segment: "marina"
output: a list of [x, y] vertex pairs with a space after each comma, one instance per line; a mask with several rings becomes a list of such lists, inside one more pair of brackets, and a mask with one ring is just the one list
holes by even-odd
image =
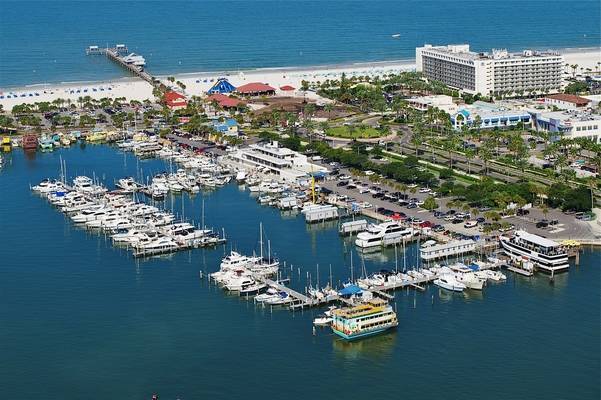
[[[204, 190], [195, 195], [184, 192], [180, 195], [168, 194], [162, 204], [165, 209], [179, 210], [183, 201], [185, 220], [202, 220], [202, 198], [205, 204], [205, 219], [210, 220], [210, 225], [221, 226], [228, 232], [238, 232], [236, 237], [228, 237], [228, 244], [219, 246], [215, 250], [203, 249], [173, 253], [171, 258], [153, 257], [135, 261], [114, 250], [111, 243], [96, 235], [102, 256], [109, 264], [106, 274], [101, 270], [89, 273], [100, 274], [105, 283], [135, 273], [131, 262], [136, 263], [144, 290], [126, 286], [148, 304], [148, 311], [174, 294], [161, 293], [160, 287], [176, 285], [179, 291], [175, 296], [180, 299], [185, 295], [200, 296], [199, 301], [187, 300], [184, 307], [168, 307], [168, 313], [178, 318], [192, 310], [226, 321], [253, 321], [259, 332], [275, 344], [284, 346], [290, 339], [280, 339], [282, 329], [301, 343], [303, 349], [319, 357], [307, 344], [317, 339], [317, 351], [332, 351], [344, 359], [358, 353], [366, 357], [378, 357], [379, 343], [390, 341], [391, 350], [399, 346], [398, 337], [399, 332], [417, 342], [434, 340], [427, 330], [442, 330], [459, 341], [474, 342], [472, 335], [457, 334], [457, 329], [466, 329], [477, 324], [491, 337], [501, 340], [493, 331], [499, 319], [489, 326], [485, 323], [492, 311], [502, 316], [508, 302], [522, 305], [515, 310], [519, 314], [530, 313], [533, 307], [544, 316], [551, 314], [557, 305], [540, 302], [540, 298], [555, 292], [562, 297], [573, 290], [581, 291], [576, 285], [580, 279], [590, 280], [596, 271], [587, 260], [595, 253], [584, 252], [581, 256], [581, 267], [555, 276], [554, 286], [545, 278], [507, 274], [507, 283], [499, 285], [491, 281], [484, 289], [487, 298], [480, 298], [482, 291], [465, 289], [462, 293], [441, 289], [432, 283], [432, 276], [412, 277], [410, 283], [399, 281], [394, 289], [389, 285], [373, 285], [365, 290], [390, 303], [398, 315], [399, 327], [374, 337], [350, 342], [350, 349], [335, 341], [333, 348], [329, 327], [317, 327], [316, 337], [311, 335], [310, 327], [318, 309], [328, 309], [326, 304], [347, 307], [351, 305], [337, 300], [315, 306], [273, 305], [245, 299], [247, 295], [240, 292], [233, 296], [224, 295], [221, 288], [216, 293], [206, 279], [198, 280], [199, 269], [206, 274], [215, 270], [230, 246], [252, 248], [257, 238], [257, 228], [262, 221], [268, 234], [272, 255], [274, 251], [282, 262], [279, 276], [264, 278], [263, 283], [300, 299], [296, 304], [310, 303], [312, 298], [305, 288], [309, 286], [308, 274], [315, 288], [318, 272], [321, 282], [329, 282], [329, 264], [336, 260], [332, 267], [332, 282], [346, 282], [349, 277], [349, 252], [353, 252], [354, 275], [360, 279], [370, 278], [377, 284], [376, 273], [387, 267], [391, 281], [396, 269], [410, 277], [419, 253], [419, 246], [414, 242], [407, 243], [404, 253], [397, 245], [398, 257], [391, 247], [376, 253], [363, 255], [354, 252], [353, 237], [340, 239], [337, 224], [324, 230], [306, 231], [304, 219], [300, 213], [291, 220], [282, 220], [278, 208], [262, 206], [232, 181], [218, 189]], [[168, 169], [169, 160], [151, 158], [141, 161], [138, 168], [134, 152], [121, 152], [106, 146], [92, 146], [83, 151], [78, 148], [64, 149], [36, 157], [36, 162], [43, 162], [46, 167], [35, 175], [25, 175], [20, 181], [23, 190], [15, 192], [24, 200], [24, 206], [36, 219], [49, 218], [51, 234], [61, 238], [65, 229], [68, 235], [65, 243], [53, 241], [51, 246], [70, 246], [70, 240], [78, 240], [79, 249], [64, 252], [73, 264], [94, 254], [96, 245], [85, 229], [70, 229], [71, 224], [55, 217], [58, 213], [48, 206], [39, 207], [46, 202], [31, 193], [28, 187], [23, 187], [23, 180], [37, 183], [52, 170], [57, 170], [59, 156], [66, 157], [68, 170], [77, 177], [86, 173], [80, 157], [106, 160], [104, 181], [112, 184], [125, 177], [135, 177], [141, 167], [150, 178]], [[16, 216], [2, 215], [12, 232], [18, 232]], [[453, 314], [455, 321], [451, 328], [437, 315], [443, 312]], [[114, 307], [129, 301], [126, 292], [117, 291]], [[8, 170], [25, 161], [15, 152]], [[41, 254], [27, 261], [33, 263], [49, 262]], [[199, 330], [189, 334], [185, 331], [178, 333], [196, 341]], [[473, 316], [463, 316], [459, 309], [469, 307]], [[4, 243], [12, 243], [18, 249], [21, 245], [4, 235]], [[532, 325], [544, 329], [545, 323], [538, 319]], [[291, 308], [294, 313], [279, 313], [279, 308]], [[324, 377], [329, 373], [327, 369], [316, 368]], [[192, 348], [207, 350], [202, 344], [194, 344]], [[311, 244], [316, 236], [320, 238], [315, 249]], [[188, 265], [184, 270], [172, 269], [177, 265]], [[18, 187], [18, 181], [8, 181], [9, 185]], [[104, 296], [102, 304], [113, 303]], [[288, 241], [295, 242], [296, 246], [285, 246]], [[46, 241], [40, 247], [47, 252]], [[237, 340], [245, 341], [242, 336], [236, 334]], [[5, 170], [0, 179], [8, 178]], [[497, 357], [502, 356], [494, 350], [490, 350]], [[140, 333], [144, 337], [148, 337], [149, 332]]]

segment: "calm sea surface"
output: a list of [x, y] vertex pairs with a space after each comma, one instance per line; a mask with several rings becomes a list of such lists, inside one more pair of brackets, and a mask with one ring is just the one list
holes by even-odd
[[[123, 43], [146, 57], [149, 71], [156, 74], [340, 63], [414, 58], [415, 47], [427, 43], [439, 44], [469, 42], [474, 49], [484, 51], [497, 46], [519, 51], [525, 47], [540, 48], [591, 47], [600, 45], [600, 2], [596, 0], [433, 0], [313, 1], [307, 0], [183, 1], [17, 1], [0, 0], [0, 88], [37, 83], [107, 79], [125, 76], [123, 71], [102, 57], [86, 57], [84, 51], [87, 46]], [[399, 33], [400, 37], [394, 40], [391, 35]]]
[[[354, 247], [340, 238], [334, 225], [308, 227], [301, 217], [283, 216], [278, 210], [261, 206], [235, 184], [191, 198], [174, 196], [165, 206], [200, 223], [202, 198], [205, 203], [206, 225], [224, 229], [230, 240], [226, 246], [211, 250], [199, 250], [143, 261], [134, 260], [128, 252], [113, 248], [109, 240], [73, 226], [62, 214], [28, 188], [47, 176], [58, 176], [59, 155], [67, 161], [67, 175], [94, 174], [109, 185], [121, 176], [156, 173], [170, 167], [157, 160], [137, 161], [134, 157], [103, 146], [74, 147], [50, 153], [27, 156], [19, 149], [6, 157], [6, 166], [0, 173], [0, 385], [4, 399], [147, 399], [156, 391], [162, 399], [261, 398], [277, 396], [288, 399], [373, 398], [377, 399], [420, 398], [554, 399], [599, 399], [601, 252], [584, 251], [580, 265], [557, 277], [554, 287], [544, 275], [530, 279], [511, 276], [506, 284], [490, 285], [481, 293], [450, 294], [429, 286], [425, 293], [397, 293], [395, 303], [401, 320], [398, 331], [347, 345], [322, 329], [313, 337], [310, 322], [317, 311], [295, 312], [264, 309], [238, 297], [228, 295], [199, 279], [199, 271], [215, 271], [223, 254], [233, 248], [248, 253], [258, 248], [258, 225], [262, 222], [274, 253], [286, 263], [294, 288], [305, 287], [308, 273], [315, 283], [318, 263], [321, 283], [328, 281], [330, 264], [334, 282], [349, 278], [350, 253]], [[356, 252], [353, 256], [356, 276], [364, 265], [367, 272], [395, 268], [393, 251], [361, 259]], [[415, 263], [415, 247], [410, 247], [405, 257], [409, 266]]]

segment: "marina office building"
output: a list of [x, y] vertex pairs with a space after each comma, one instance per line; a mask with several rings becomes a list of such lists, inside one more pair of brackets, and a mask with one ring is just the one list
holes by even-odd
[[260, 143], [241, 148], [230, 155], [232, 159], [245, 165], [253, 167], [266, 169], [286, 181], [299, 183], [306, 182], [310, 174], [327, 173], [327, 169], [318, 165], [309, 162], [307, 156], [284, 147], [280, 147], [278, 141], [274, 141], [264, 144]]
[[423, 73], [426, 78], [439, 81], [451, 87], [471, 94], [494, 95], [506, 95], [536, 93], [552, 93], [557, 92], [561, 89], [564, 64], [564, 57], [554, 52], [538, 52], [530, 50], [525, 50], [521, 53], [510, 53], [506, 50], [493, 49], [491, 53], [479, 53], [470, 51], [469, 44], [434, 46], [427, 44], [422, 47], [416, 48], [416, 70]]

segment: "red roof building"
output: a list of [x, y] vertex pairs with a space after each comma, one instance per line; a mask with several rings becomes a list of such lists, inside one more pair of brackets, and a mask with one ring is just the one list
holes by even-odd
[[170, 109], [175, 110], [179, 109], [186, 108], [187, 104], [187, 101], [185, 96], [179, 93], [173, 91], [169, 91], [164, 94], [164, 100], [166, 104]]
[[280, 90], [285, 91], [292, 91], [296, 90], [295, 88], [289, 85], [285, 85], [281, 87], [280, 86]]
[[257, 82], [253, 82], [255, 83], [250, 83], [240, 86], [236, 90], [236, 92], [242, 95], [249, 96], [267, 95], [271, 95], [275, 94], [275, 88], [263, 83]]
[[573, 109], [585, 107], [589, 104], [590, 100], [586, 98], [579, 96], [571, 94], [564, 94], [560, 93], [558, 94], [553, 94], [545, 96], [544, 102], [547, 104], [554, 105], [562, 109]]
[[210, 103], [215, 101], [223, 108], [234, 108], [246, 104], [241, 100], [234, 98], [218, 93], [216, 93], [207, 97], [206, 101]]

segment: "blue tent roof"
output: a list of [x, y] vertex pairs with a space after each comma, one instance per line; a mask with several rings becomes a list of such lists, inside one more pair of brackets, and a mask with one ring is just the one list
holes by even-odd
[[471, 264], [467, 267], [469, 268], [473, 271], [478, 271], [480, 269], [479, 265], [475, 264]]
[[338, 292], [339, 295], [342, 296], [349, 296], [355, 294], [361, 293], [362, 291], [362, 289], [355, 285], [349, 285]]
[[209, 94], [222, 93], [229, 93], [234, 91], [237, 89], [225, 78], [219, 78], [213, 86], [209, 89], [207, 93]]

